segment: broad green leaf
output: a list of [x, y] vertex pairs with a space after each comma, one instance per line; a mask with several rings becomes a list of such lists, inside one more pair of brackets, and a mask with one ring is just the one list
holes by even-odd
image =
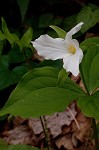
[[21, 0], [17, 0], [17, 2], [19, 6], [20, 12], [21, 12], [22, 22], [23, 22], [28, 8], [29, 2], [31, 0], [23, 0], [25, 1]]
[[88, 93], [93, 92], [91, 91], [90, 90], [90, 83], [89, 79], [91, 74], [88, 73], [90, 73], [90, 69], [94, 58], [98, 53], [99, 55], [99, 47], [94, 45], [93, 46], [89, 46], [89, 48], [87, 49], [89, 49], [85, 55], [82, 62], [80, 66], [80, 71], [83, 82], [86, 89]]
[[92, 62], [90, 69], [89, 75], [90, 89], [90, 94], [92, 92], [97, 88], [99, 88], [99, 54], [95, 56]]
[[[63, 85], [63, 87], [61, 83], [61, 88], [58, 84], [58, 75], [59, 71], [56, 69], [52, 67], [44, 67], [40, 68], [37, 68], [32, 70], [26, 74], [24, 76], [21, 80], [20, 82], [10, 96], [7, 102], [3, 108], [0, 113], [0, 115], [8, 114], [17, 115], [25, 117], [38, 117], [42, 115], [46, 115], [51, 114], [58, 111], [62, 111], [65, 110], [67, 105], [72, 101], [79, 98], [82, 95], [84, 95], [84, 92], [76, 86], [74, 87], [78, 88], [78, 90], [72, 87], [75, 85], [75, 84], [69, 82]], [[68, 88], [70, 85], [68, 86], [65, 85], [71, 84], [71, 88], [71, 89]]]
[[31, 27], [24, 33], [24, 34], [21, 39], [20, 42], [20, 44], [22, 48], [25, 47], [30, 47], [32, 50], [32, 45], [30, 43], [32, 39], [33, 33], [33, 31]]
[[66, 80], [64, 80], [63, 84], [60, 84], [60, 87], [68, 89], [72, 91], [72, 92], [79, 93], [81, 95], [85, 95], [84, 91], [82, 90], [80, 86], [73, 81], [68, 77], [67, 76]]
[[99, 91], [97, 91], [94, 95], [88, 96], [88, 95], [80, 97], [77, 104], [78, 104], [79, 107], [84, 114], [88, 117], [92, 117], [98, 120], [99, 120]]
[[93, 9], [93, 7], [89, 6], [84, 6], [80, 12], [78, 13], [77, 17], [77, 21], [78, 23], [82, 21], [83, 23], [84, 21], [84, 24], [81, 29], [81, 32], [84, 33], [85, 32], [96, 24], [99, 20], [99, 7]]
[[66, 32], [62, 29], [57, 26], [53, 25], [50, 25], [50, 28], [54, 29], [58, 35], [59, 37], [64, 39], [66, 35]]

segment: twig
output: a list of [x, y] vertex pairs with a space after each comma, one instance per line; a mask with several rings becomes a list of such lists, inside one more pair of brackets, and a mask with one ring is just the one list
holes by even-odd
[[67, 109], [71, 115], [74, 120], [76, 124], [78, 129], [80, 130], [80, 127], [75, 117], [74, 116], [74, 115], [68, 106]]

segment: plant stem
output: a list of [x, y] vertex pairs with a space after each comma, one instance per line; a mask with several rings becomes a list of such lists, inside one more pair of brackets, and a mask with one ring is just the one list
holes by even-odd
[[40, 115], [40, 120], [42, 125], [45, 136], [46, 143], [47, 145], [47, 149], [50, 150], [51, 150], [50, 147], [50, 140], [47, 127], [46, 125], [46, 121], [45, 116], [41, 117]]
[[26, 61], [28, 65], [29, 70], [33, 69], [32, 68], [31, 63], [30, 65], [30, 61], [26, 54], [25, 50], [23, 48], [23, 52], [26, 59]]
[[95, 149], [98, 150], [99, 150], [99, 147], [98, 136], [96, 124], [96, 122], [94, 118], [92, 118], [92, 122], [94, 134], [95, 142]]

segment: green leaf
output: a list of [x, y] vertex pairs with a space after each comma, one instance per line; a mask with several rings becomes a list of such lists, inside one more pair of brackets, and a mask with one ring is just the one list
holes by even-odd
[[90, 94], [91, 94], [92, 91], [90, 91], [90, 80], [89, 80], [91, 75], [92, 76], [93, 76], [92, 70], [91, 72], [92, 74], [90, 74], [90, 69], [95, 56], [99, 53], [99, 47], [94, 45], [93, 46], [89, 46], [89, 48], [87, 49], [89, 49], [85, 55], [83, 60], [80, 66], [80, 71], [83, 82], [86, 89], [89, 95]]
[[7, 147], [9, 148], [5, 150], [41, 150], [38, 148], [26, 145], [21, 145], [23, 144], [17, 145], [19, 144], [15, 145], [11, 145]]
[[5, 36], [9, 41], [12, 45], [13, 42], [13, 39], [11, 34], [8, 29], [7, 25], [4, 19], [2, 18], [1, 17], [2, 21], [2, 30]]
[[[77, 24], [76, 20], [77, 16], [78, 15], [74, 14], [68, 17], [64, 18], [63, 22], [62, 22], [64, 30], [66, 31], [70, 31], [71, 29], [77, 25]], [[75, 21], [74, 22], [74, 20], [75, 20]]]
[[5, 38], [4, 34], [0, 31], [0, 41], [6, 40], [5, 39]]
[[19, 6], [20, 12], [21, 12], [22, 22], [23, 22], [28, 8], [29, 2], [31, 0], [23, 0], [25, 1], [21, 0], [17, 0], [17, 2]]
[[21, 48], [26, 47], [30, 47], [32, 50], [32, 45], [30, 43], [32, 39], [33, 33], [33, 31], [31, 27], [24, 33], [24, 34], [21, 39], [20, 42]]
[[68, 77], [67, 76], [66, 80], [64, 80], [63, 84], [60, 84], [60, 87], [68, 89], [75, 93], [79, 94], [80, 95], [85, 95], [84, 91], [82, 90], [80, 86], [73, 81]]
[[51, 114], [58, 111], [62, 111], [65, 110], [67, 105], [72, 101], [76, 99], [81, 95], [84, 95], [84, 92], [80, 92], [83, 91], [77, 87], [79, 86], [74, 86], [79, 89], [78, 90], [72, 87], [76, 84], [75, 83], [71, 83], [68, 81], [67, 85], [70, 84], [72, 84], [70, 90], [66, 84], [63, 85], [63, 87], [61, 83], [61, 88], [58, 84], [58, 75], [59, 71], [56, 69], [52, 67], [44, 67], [40, 68], [37, 68], [32, 70], [25, 75], [24, 76], [21, 80], [20, 82], [10, 96], [9, 99], [3, 108], [0, 113], [0, 115], [8, 114], [17, 115], [25, 117], [38, 117], [42, 115], [46, 115]]
[[54, 29], [58, 35], [59, 37], [64, 39], [66, 35], [66, 32], [62, 29], [57, 26], [53, 25], [50, 25], [50, 28]]
[[0, 149], [3, 150], [7, 150], [7, 144], [4, 140], [0, 138]]
[[39, 28], [43, 28], [48, 27], [51, 23], [52, 25], [54, 21], [54, 17], [52, 13], [45, 13], [41, 15], [39, 19], [39, 26], [38, 24]]
[[5, 42], [1, 40], [0, 41], [0, 55], [1, 55], [4, 49], [4, 44]]
[[62, 84], [66, 79], [68, 76], [68, 74], [64, 68], [62, 68], [58, 75], [58, 85]]
[[80, 97], [78, 101], [78, 105], [83, 113], [88, 117], [92, 117], [98, 120], [99, 120], [99, 91], [97, 91], [94, 95], [88, 96], [88, 95]]
[[14, 63], [21, 63], [26, 61], [26, 59], [22, 51], [20, 51], [20, 47], [18, 45], [14, 45], [16, 46], [13, 46], [13, 48], [10, 48], [12, 49], [8, 52], [9, 60], [11, 64]]
[[91, 49], [90, 48], [91, 46], [95, 46], [99, 47], [99, 37], [91, 37], [93, 38], [89, 38], [85, 40], [82, 42], [81, 42], [80, 46], [83, 51], [87, 51]]
[[83, 23], [84, 21], [84, 24], [81, 29], [80, 31], [83, 33], [85, 32], [96, 24], [99, 20], [99, 7], [95, 8], [94, 8], [90, 6], [84, 6], [80, 12], [78, 13], [77, 17], [77, 21], [78, 23], [82, 21]]
[[26, 66], [18, 66], [11, 70], [9, 70], [9, 57], [5, 55], [6, 56], [1, 56], [0, 59], [0, 90], [5, 88], [9, 86], [18, 82], [19, 82], [20, 78], [28, 71]]
[[[59, 59], [54, 61], [52, 60], [44, 60], [40, 63], [36, 65], [38, 65], [38, 67], [42, 67], [47, 66], [54, 67], [58, 69], [62, 69], [63, 65], [63, 64], [62, 60]], [[33, 66], [34, 66], [34, 65], [33, 64]], [[36, 68], [36, 67], [35, 66], [35, 68]]]
[[99, 54], [95, 56], [92, 62], [90, 69], [89, 75], [90, 89], [90, 93], [91, 93], [97, 88], [99, 88]]
[[13, 145], [9, 145], [1, 139], [0, 140], [0, 150], [40, 150], [38, 148], [26, 145], [20, 144]]
[[13, 43], [15, 43], [19, 44], [19, 39], [16, 34], [11, 34], [4, 19], [2, 17], [2, 30], [6, 39], [10, 42], [9, 43], [13, 45]]

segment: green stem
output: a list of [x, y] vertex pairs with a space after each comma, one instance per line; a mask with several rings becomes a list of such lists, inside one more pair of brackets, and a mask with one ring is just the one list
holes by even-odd
[[46, 143], [47, 145], [47, 149], [50, 150], [51, 150], [50, 145], [50, 140], [47, 127], [46, 122], [45, 116], [41, 117], [40, 115], [40, 120], [42, 125], [45, 136]]
[[29, 70], [33, 69], [32, 68], [31, 63], [30, 65], [30, 61], [26, 54], [25, 50], [23, 48], [23, 52], [26, 59], [26, 61], [28, 65]]
[[98, 137], [97, 129], [96, 122], [94, 118], [92, 118], [92, 122], [94, 134], [95, 142], [95, 150], [99, 150], [99, 146]]

